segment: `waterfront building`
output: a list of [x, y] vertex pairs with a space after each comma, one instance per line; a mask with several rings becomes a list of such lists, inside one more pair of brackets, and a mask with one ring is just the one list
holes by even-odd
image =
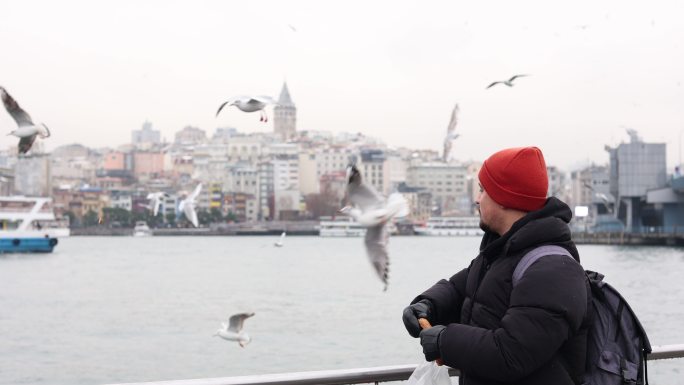
[[43, 154], [33, 154], [33, 155], [18, 157], [14, 167], [14, 193], [21, 195], [41, 197], [49, 197], [52, 191], [51, 172], [51, 165], [49, 155]]
[[468, 167], [464, 165], [453, 164], [449, 164], [442, 162], [427, 162], [409, 166], [407, 173], [407, 185], [411, 187], [425, 188], [431, 194], [433, 203], [436, 207], [438, 212], [434, 212], [435, 215], [471, 215], [471, 198], [468, 188]]
[[417, 187], [411, 187], [404, 183], [400, 183], [397, 187], [397, 191], [405, 198], [409, 207], [409, 220], [415, 223], [424, 222], [430, 218], [432, 214], [432, 196], [430, 192], [427, 188]]
[[628, 130], [630, 137], [630, 143], [622, 143], [614, 148], [606, 146], [606, 150], [610, 157], [610, 192], [616, 199], [615, 216], [623, 222], [627, 231], [641, 232], [644, 226], [652, 228], [652, 207], [646, 207], [646, 197], [648, 191], [665, 187], [666, 183], [666, 143], [645, 143], [634, 130]]
[[257, 200], [255, 195], [242, 192], [229, 192], [223, 194], [223, 214], [227, 215], [232, 212], [238, 222], [253, 222], [258, 220]]
[[684, 176], [675, 174], [670, 180], [668, 187], [657, 189], [649, 190], [646, 195], [646, 203], [652, 206], [652, 211], [654, 218], [652, 229], [651, 230], [660, 232], [681, 234], [684, 233]]
[[363, 180], [370, 185], [381, 194], [387, 195], [389, 191], [389, 176], [387, 160], [384, 149], [360, 149], [359, 160], [356, 164], [357, 167], [361, 173]]

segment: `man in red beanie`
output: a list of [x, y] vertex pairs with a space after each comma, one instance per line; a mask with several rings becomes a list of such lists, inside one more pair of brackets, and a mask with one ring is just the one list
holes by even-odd
[[[586, 329], [583, 325], [587, 314], [588, 290], [583, 269], [579, 263], [570, 263], [568, 255], [580, 262], [568, 225], [572, 215], [569, 206], [554, 197], [547, 198], [548, 180], [545, 162], [541, 150], [535, 147], [505, 149], [494, 154], [485, 161], [479, 173], [480, 194], [476, 202], [480, 212], [480, 226], [484, 232], [479, 254], [468, 267], [446, 280], [441, 280], [413, 300], [403, 313], [403, 321], [410, 335], [420, 338], [424, 353], [428, 362], [439, 358], [447, 365], [461, 370], [458, 383], [472, 385], [494, 384], [559, 385], [581, 384], [584, 370], [587, 340]], [[524, 255], [539, 247], [548, 245], [561, 246], [564, 253], [546, 255], [532, 263], [514, 286], [514, 272]], [[421, 330], [418, 318], [425, 318], [434, 326]]]

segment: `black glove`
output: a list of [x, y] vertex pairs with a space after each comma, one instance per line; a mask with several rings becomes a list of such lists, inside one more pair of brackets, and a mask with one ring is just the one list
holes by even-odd
[[418, 322], [418, 318], [425, 318], [431, 322], [432, 302], [426, 299], [420, 301], [405, 308], [403, 312], [403, 322], [408, 332], [412, 337], [417, 338], [421, 332], [421, 328]]
[[442, 325], [437, 325], [430, 328], [422, 330], [420, 333], [420, 342], [423, 347], [423, 352], [427, 361], [433, 361], [441, 357], [439, 342], [440, 336], [446, 327]]

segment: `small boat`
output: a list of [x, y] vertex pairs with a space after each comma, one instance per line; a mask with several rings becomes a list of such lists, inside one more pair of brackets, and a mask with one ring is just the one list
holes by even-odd
[[284, 241], [286, 236], [286, 232], [284, 230], [281, 235], [279, 240], [273, 244], [275, 245], [273, 246], [280, 247], [284, 246]]
[[152, 234], [151, 230], [150, 229], [145, 221], [136, 221], [134, 229], [133, 236], [138, 237], [142, 237], [151, 236]]
[[13, 253], [18, 252], [33, 253], [37, 252], [50, 253], [58, 243], [58, 237], [68, 237], [70, 233], [67, 222], [63, 220], [57, 220], [53, 211], [51, 198], [37, 197], [13, 196], [9, 197], [0, 197], [0, 253]]

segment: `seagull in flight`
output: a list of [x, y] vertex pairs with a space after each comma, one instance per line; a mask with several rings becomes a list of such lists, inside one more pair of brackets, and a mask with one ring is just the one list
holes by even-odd
[[178, 207], [179, 211], [183, 213], [188, 220], [195, 226], [193, 227], [198, 227], [198, 219], [197, 214], [195, 210], [195, 201], [199, 195], [203, 184], [199, 183], [196, 187], [192, 194], [188, 196], [180, 202]]
[[404, 198], [398, 193], [392, 194], [386, 199], [368, 184], [363, 183], [361, 174], [355, 165], [350, 165], [347, 170], [347, 200], [351, 204], [342, 208], [340, 212], [353, 218], [360, 224], [366, 228], [366, 233], [364, 241], [367, 255], [378, 276], [384, 284], [384, 291], [388, 285], [389, 259], [387, 249], [389, 234], [386, 223], [394, 217], [400, 217], [408, 215], [408, 206]]
[[503, 81], [496, 81], [490, 84], [486, 89], [488, 89], [498, 84], [504, 84], [510, 87], [514, 86], [513, 82], [516, 78], [528, 76], [530, 75], [522, 74], [518, 74], [520, 75], [515, 75], [510, 78], [510, 79]]
[[453, 140], [459, 137], [459, 134], [455, 133], [455, 131], [458, 121], [458, 117], [459, 107], [457, 103], [453, 108], [450, 121], [447, 129], [447, 133], [444, 140], [443, 155], [443, 161], [446, 162], [449, 160]]
[[29, 114], [25, 112], [3, 87], [0, 87], [0, 95], [6, 110], [10, 114], [19, 127], [9, 133], [20, 138], [18, 146], [18, 150], [19, 154], [24, 154], [28, 152], [32, 146], [37, 136], [42, 138], [46, 138], [50, 136], [50, 132], [45, 124], [34, 124]]
[[156, 217], [163, 202], [163, 198], [168, 198], [169, 196], [170, 195], [164, 192], [156, 192], [154, 193], [150, 193], [147, 195], [147, 199], [150, 200], [149, 207], [153, 212], [153, 216], [155, 216]]
[[261, 114], [260, 121], [264, 122], [268, 122], [268, 117], [265, 111], [265, 107], [272, 104], [277, 105], [279, 104], [272, 98], [268, 96], [237, 96], [221, 104], [216, 113], [217, 117], [224, 107], [229, 106], [235, 106], [243, 112], [251, 112], [260, 111]]
[[256, 314], [252, 312], [250, 313], [240, 313], [232, 315], [229, 320], [229, 325], [222, 321], [221, 326], [215, 333], [214, 336], [218, 336], [226, 340], [238, 342], [240, 346], [244, 348], [251, 340], [251, 337], [243, 330], [244, 321]]

